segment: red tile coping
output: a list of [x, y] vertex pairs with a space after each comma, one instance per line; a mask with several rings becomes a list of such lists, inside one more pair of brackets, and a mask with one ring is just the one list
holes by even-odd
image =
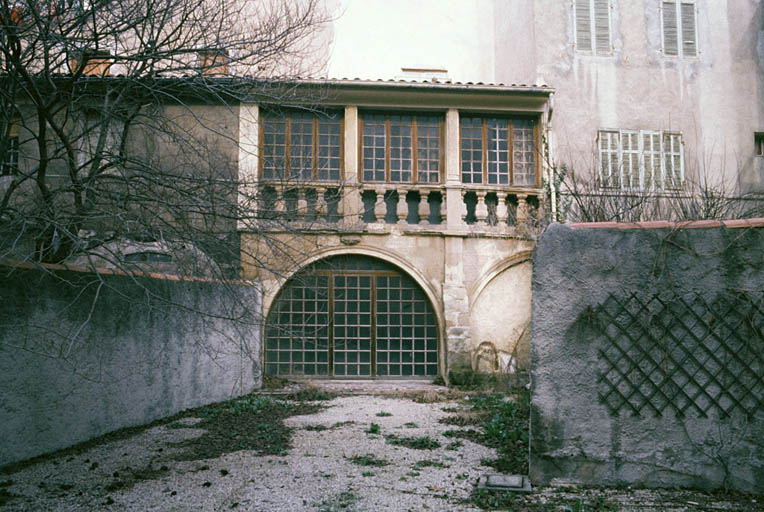
[[649, 221], [629, 223], [625, 222], [606, 222], [572, 223], [567, 225], [574, 229], [688, 229], [725, 227], [728, 228], [759, 228], [764, 227], [764, 218], [753, 218], [749, 219], [713, 220], [703, 220], [676, 222], [664, 221]]
[[9, 259], [0, 259], [0, 266], [29, 269], [63, 270], [84, 273], [93, 273], [101, 275], [120, 275], [163, 280], [196, 282], [219, 283], [247, 286], [256, 286], [256, 282], [240, 280], [223, 280], [191, 276], [181, 276], [177, 275], [152, 272], [130, 271], [125, 271], [120, 269], [104, 268], [92, 268], [79, 265], [43, 263]]

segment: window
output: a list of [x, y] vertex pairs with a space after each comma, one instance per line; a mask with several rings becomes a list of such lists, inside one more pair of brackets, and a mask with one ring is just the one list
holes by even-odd
[[642, 190], [681, 188], [684, 179], [683, 156], [681, 134], [676, 133], [644, 130], [616, 130], [611, 131], [600, 131], [598, 135], [598, 147], [600, 170], [600, 181], [603, 187]]
[[461, 148], [461, 174], [463, 183], [501, 185], [536, 186], [536, 170], [535, 121], [528, 119], [486, 118], [480, 117], [462, 117], [460, 122]]
[[754, 132], [755, 156], [764, 156], [764, 132]]
[[19, 151], [19, 129], [17, 124], [13, 123], [8, 127], [8, 131], [4, 139], [0, 148], [2, 152], [2, 159], [0, 159], [0, 176], [14, 175], [18, 173]]
[[610, 0], [574, 0], [574, 15], [576, 46], [576, 50], [597, 55], [606, 55], [611, 53], [610, 24]]
[[260, 169], [261, 177], [266, 180], [287, 179], [310, 181], [338, 181], [340, 177], [342, 151], [341, 142], [341, 120], [339, 114], [327, 115], [299, 112], [265, 113], [261, 121], [261, 150]]
[[694, 0], [663, 0], [662, 7], [663, 49], [665, 54], [672, 56], [697, 56], [696, 12]]
[[361, 116], [362, 150], [362, 180], [369, 182], [439, 183], [442, 164], [441, 137], [442, 117], [431, 115], [404, 115], [369, 114]]

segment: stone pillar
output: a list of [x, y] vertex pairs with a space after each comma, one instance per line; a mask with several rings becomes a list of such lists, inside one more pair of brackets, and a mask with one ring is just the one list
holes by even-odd
[[239, 132], [238, 177], [239, 184], [238, 199], [240, 210], [243, 214], [237, 221], [237, 230], [246, 230], [248, 226], [247, 212], [254, 212], [257, 207], [256, 194], [257, 196], [259, 136], [259, 108], [257, 104], [246, 104], [242, 103], [239, 107]]
[[342, 198], [340, 204], [340, 213], [343, 217], [343, 223], [348, 227], [362, 224], [363, 205], [359, 191], [358, 148], [358, 109], [354, 106], [346, 106], [344, 114], [344, 131], [343, 135], [344, 149], [344, 180], [342, 184]]
[[455, 109], [449, 109], [446, 114], [445, 139], [445, 176], [446, 190], [444, 198], [446, 207], [443, 211], [447, 228], [452, 229], [465, 227], [462, 210], [463, 204], [462, 189], [460, 172], [459, 143], [459, 112]]
[[469, 324], [469, 302], [464, 280], [463, 249], [464, 239], [460, 237], [446, 237], [445, 242], [445, 280], [443, 286], [443, 298], [445, 322], [445, 335], [447, 364], [446, 375], [449, 371], [458, 372], [471, 370], [471, 344]]

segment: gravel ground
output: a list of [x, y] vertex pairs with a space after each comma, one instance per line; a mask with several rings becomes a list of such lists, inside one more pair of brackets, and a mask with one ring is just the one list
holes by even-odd
[[[107, 442], [69, 454], [54, 455], [11, 474], [0, 474], [0, 510], [111, 511], [212, 511], [235, 510], [258, 511], [480, 511], [469, 498], [479, 477], [494, 470], [481, 464], [481, 459], [495, 457], [494, 450], [463, 440], [455, 447], [442, 433], [452, 427], [437, 422], [448, 414], [443, 408], [465, 407], [463, 403], [452, 401], [421, 403], [399, 396], [346, 395], [321, 404], [326, 408], [317, 413], [286, 418], [285, 423], [294, 429], [291, 447], [285, 455], [258, 456], [255, 452], [242, 450], [211, 459], [187, 461], [176, 460], [182, 450], [178, 443], [201, 436], [206, 432], [197, 425], [202, 419], [190, 417], [165, 425], [152, 427], [129, 438]], [[548, 510], [577, 512], [623, 510], [627, 511], [764, 510], [764, 499], [750, 496], [716, 496], [688, 491], [618, 490], [550, 487], [496, 504], [498, 510]], [[440, 443], [440, 447], [420, 450], [389, 444], [384, 436], [427, 437]], [[432, 388], [423, 396], [436, 399], [441, 390]], [[14, 496], [2, 506], [2, 494]]]

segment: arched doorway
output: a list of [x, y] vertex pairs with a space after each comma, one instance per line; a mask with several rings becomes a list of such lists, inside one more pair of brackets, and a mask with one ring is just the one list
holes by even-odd
[[414, 280], [396, 266], [373, 257], [354, 255], [342, 255], [323, 259], [305, 268], [287, 282], [276, 299], [267, 319], [265, 333], [265, 374], [280, 376], [343, 377], [363, 378], [434, 377], [438, 372], [438, 336], [437, 321], [425, 293]]

